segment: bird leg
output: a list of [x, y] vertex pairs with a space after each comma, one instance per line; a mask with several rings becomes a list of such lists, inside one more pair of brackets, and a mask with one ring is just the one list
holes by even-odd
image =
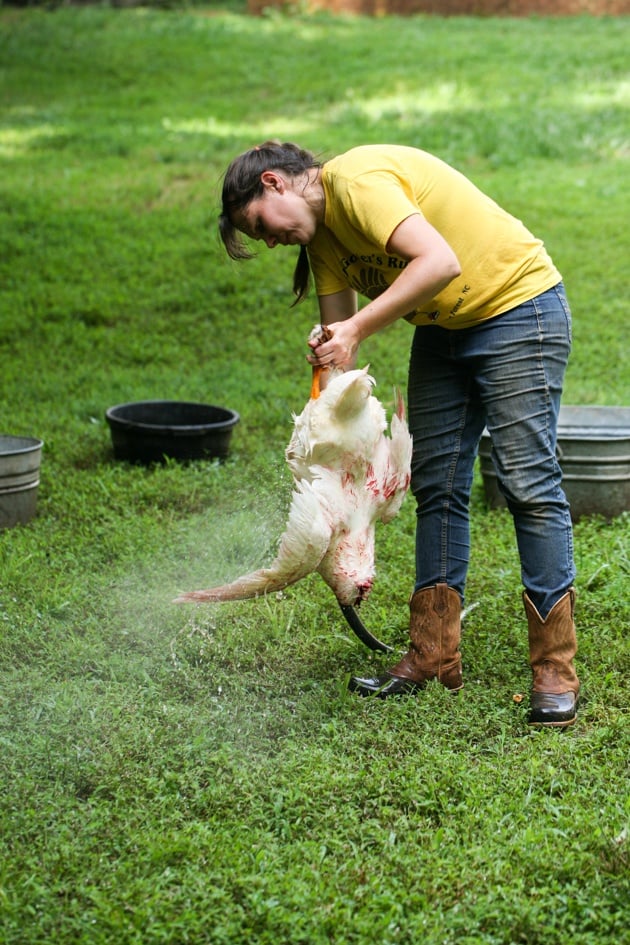
[[310, 396], [310, 400], [318, 399], [321, 393], [321, 373], [327, 369], [322, 366], [317, 365], [313, 366]]

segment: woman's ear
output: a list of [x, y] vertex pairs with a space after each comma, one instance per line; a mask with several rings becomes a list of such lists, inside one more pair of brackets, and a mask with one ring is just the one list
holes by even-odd
[[274, 171], [270, 170], [262, 171], [261, 177], [261, 181], [264, 187], [278, 192], [279, 193], [283, 193], [285, 189], [285, 183], [282, 177]]

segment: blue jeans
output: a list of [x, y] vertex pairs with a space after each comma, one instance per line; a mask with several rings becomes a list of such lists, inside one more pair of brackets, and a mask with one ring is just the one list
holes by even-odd
[[561, 472], [556, 456], [557, 425], [563, 380], [571, 343], [571, 316], [562, 283], [554, 288], [504, 314], [468, 329], [450, 330], [435, 326], [417, 326], [412, 345], [408, 382], [409, 424], [414, 441], [411, 486], [417, 502], [416, 557], [416, 589], [443, 582], [456, 589], [463, 598], [469, 560], [470, 542], [468, 510], [474, 463], [484, 426], [488, 427], [499, 485], [513, 517], [521, 565], [522, 582], [543, 619], [571, 585], [575, 577], [570, 509], [561, 485]]

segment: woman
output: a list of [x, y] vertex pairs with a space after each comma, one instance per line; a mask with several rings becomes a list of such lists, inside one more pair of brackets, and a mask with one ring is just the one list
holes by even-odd
[[[380, 677], [351, 679], [350, 688], [362, 695], [387, 696], [418, 691], [434, 677], [452, 692], [461, 689], [460, 617], [469, 560], [469, 500], [475, 456], [484, 425], [490, 433], [499, 484], [513, 516], [521, 565], [533, 679], [529, 723], [562, 727], [575, 722], [579, 684], [572, 661], [577, 648], [573, 613], [575, 596], [572, 525], [556, 456], [556, 434], [562, 384], [570, 346], [571, 318], [560, 275], [540, 240], [454, 169], [432, 155], [409, 146], [359, 146], [322, 164], [298, 145], [268, 142], [235, 158], [224, 177], [220, 233], [228, 254], [235, 260], [252, 256], [242, 237], [301, 248], [293, 280], [297, 302], [305, 296], [312, 270], [322, 321], [332, 337], [311, 342], [310, 363], [347, 369], [355, 364], [360, 342], [401, 317], [415, 326], [408, 377], [408, 420], [414, 443], [411, 486], [417, 501], [416, 584], [410, 603], [410, 647], [403, 659]], [[370, 300], [359, 310], [357, 293]]]

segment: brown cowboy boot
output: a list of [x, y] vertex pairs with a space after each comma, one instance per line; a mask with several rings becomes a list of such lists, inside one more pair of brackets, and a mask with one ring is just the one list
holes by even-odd
[[383, 698], [394, 695], [416, 692], [423, 688], [428, 680], [437, 679], [449, 690], [458, 691], [463, 687], [461, 657], [459, 651], [461, 631], [461, 600], [458, 592], [442, 583], [415, 591], [410, 602], [410, 648], [400, 662], [381, 676], [373, 678], [352, 677], [348, 688], [363, 696], [374, 695]]
[[544, 620], [526, 593], [522, 593], [528, 622], [530, 659], [533, 675], [533, 681], [528, 722], [533, 725], [564, 727], [575, 722], [579, 688], [579, 681], [572, 663], [577, 647], [574, 619], [575, 590], [571, 588], [558, 600]]

